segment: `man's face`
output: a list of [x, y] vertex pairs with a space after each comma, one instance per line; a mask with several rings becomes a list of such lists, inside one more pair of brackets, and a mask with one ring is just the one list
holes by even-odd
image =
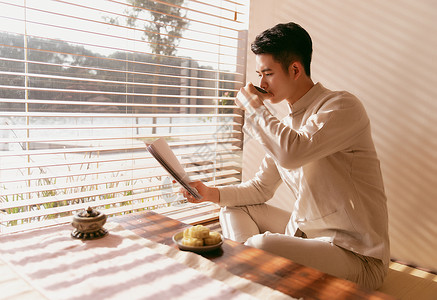
[[278, 103], [283, 100], [287, 99], [293, 95], [296, 88], [296, 83], [293, 77], [290, 73], [285, 71], [280, 63], [274, 60], [273, 56], [269, 54], [260, 54], [256, 56], [256, 71], [259, 77], [259, 85], [270, 93], [271, 95], [268, 99], [273, 103]]

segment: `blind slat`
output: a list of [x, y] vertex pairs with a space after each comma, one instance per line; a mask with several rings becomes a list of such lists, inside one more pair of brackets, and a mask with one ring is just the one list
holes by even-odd
[[[183, 85], [172, 85], [156, 84], [140, 82], [119, 81], [111, 80], [102, 80], [91, 78], [70, 77], [66, 76], [61, 76], [41, 74], [27, 73], [8, 72], [4, 72], [0, 71], [0, 75], [20, 76], [21, 77], [26, 76], [30, 78], [40, 78], [53, 79], [73, 81], [92, 83], [97, 83], [121, 85], [134, 86], [142, 86], [140, 87], [149, 86], [155, 86], [165, 88], [189, 89], [187, 90], [194, 89], [204, 91], [222, 91], [235, 92], [238, 90], [232, 89], [219, 89], [212, 87], [185, 86]], [[185, 79], [192, 79], [189, 77], [185, 77]], [[130, 75], [133, 73], [126, 73]], [[178, 78], [183, 78], [182, 76]], [[152, 74], [153, 76], [156, 74]]]
[[160, 97], [171, 98], [189, 98], [202, 100], [219, 100], [223, 98], [219, 96], [208, 96], [186, 95], [159, 94], [143, 93], [109, 92], [105, 91], [85, 90], [64, 89], [48, 88], [29, 87], [21, 86], [10, 86], [0, 85], [0, 89], [21, 90], [29, 91], [50, 92], [58, 92], [84, 94], [108, 95], [119, 96], [128, 96], [151, 97], [157, 97], [162, 98]]
[[[118, 136], [112, 136], [84, 137], [80, 137], [72, 138], [74, 137], [58, 138], [25, 138], [27, 137], [22, 138], [0, 139], [0, 143], [31, 143], [29, 142], [38, 143], [49, 142], [53, 143], [68, 142], [78, 142], [101, 141], [128, 140], [133, 139], [125, 135]], [[209, 133], [182, 133], [178, 134], [168, 133], [166, 134], [160, 134], [159, 137], [167, 137], [171, 138], [178, 137], [190, 137], [203, 136]], [[157, 135], [138, 135], [133, 138], [136, 139], [144, 139], [157, 138]], [[224, 135], [224, 133], [216, 133], [216, 135], [220, 136]], [[236, 130], [234, 133], [238, 133]]]
[[[48, 100], [35, 100], [13, 99], [0, 99], [0, 103], [20, 103], [39, 104], [62, 105], [70, 105], [97, 106], [107, 106], [105, 107], [114, 106], [133, 107], [152, 108], [156, 107], [167, 108], [200, 108], [204, 109], [208, 108], [219, 109], [235, 109], [239, 108], [235, 105], [191, 105], [169, 104], [151, 104], [129, 103], [121, 103], [115, 102], [109, 103], [105, 102], [77, 101], [70, 101]], [[180, 97], [183, 98], [191, 98], [190, 96]], [[222, 98], [219, 100], [229, 100], [226, 98]], [[228, 99], [231, 101], [234, 99]]]
[[[126, 115], [118, 114], [114, 114], [102, 113], [98, 114], [84, 113], [66, 113], [58, 112], [60, 113], [46, 112], [23, 112], [19, 111], [15, 112], [4, 112], [0, 111], [0, 117], [37, 117], [68, 118], [66, 117], [75, 118], [126, 118]], [[214, 113], [208, 114], [201, 113], [199, 114], [187, 114], [183, 113], [179, 114], [170, 113], [168, 114], [153, 114], [153, 117], [160, 118], [166, 118], [170, 117], [175, 118], [187, 118], [220, 117], [228, 117], [241, 118], [243, 115], [235, 114], [218, 114]], [[152, 115], [144, 114], [134, 114], [136, 113], [128, 115], [132, 118], [148, 117], [152, 117]]]
[[[84, 129], [111, 129], [116, 128], [120, 129], [125, 128], [146, 128], [173, 127], [192, 127], [205, 126], [209, 127], [220, 126], [237, 126], [241, 124], [234, 122], [217, 122], [215, 123], [181, 123], [175, 124], [171, 123], [163, 124], [155, 124], [133, 125], [114, 125], [110, 124], [106, 125], [81, 125], [73, 127], [70, 125], [12, 125], [0, 126], [0, 130], [41, 130], [58, 129], [62, 129], [66, 130], [71, 129], [79, 130]], [[213, 106], [216, 108], [221, 108], [223, 107], [217, 106]]]
[[[127, 145], [113, 145], [105, 147], [100, 146], [92, 147], [70, 148], [55, 149], [33, 150], [7, 151], [0, 151], [0, 157], [7, 157], [16, 156], [25, 157], [32, 154], [35, 158], [41, 155], [72, 154], [81, 154], [81, 155], [93, 153], [102, 153], [102, 154], [110, 152], [124, 152], [145, 151], [145, 146], [143, 143]], [[238, 142], [240, 140], [232, 138], [232, 139], [221, 140], [215, 139], [216, 140], [205, 139], [190, 141], [190, 145], [202, 145]], [[172, 146], [187, 146], [188, 143], [180, 142], [178, 143], [172, 143]]]

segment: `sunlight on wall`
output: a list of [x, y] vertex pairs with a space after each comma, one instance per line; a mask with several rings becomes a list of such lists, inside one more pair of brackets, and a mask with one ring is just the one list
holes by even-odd
[[[314, 50], [312, 69], [313, 80], [322, 82], [325, 87], [334, 90], [347, 90], [359, 97], [366, 107], [371, 121], [375, 144], [380, 158], [388, 200], [390, 223], [391, 251], [393, 257], [424, 267], [437, 270], [437, 220], [435, 216], [437, 209], [437, 75], [437, 36], [435, 31], [437, 16], [437, 2], [430, 0], [408, 1], [353, 1], [349, 0], [305, 1], [269, 1], [270, 12], [266, 13], [264, 0], [252, 0], [249, 35], [249, 43], [261, 31], [278, 23], [293, 21], [303, 26], [313, 38]], [[244, 178], [249, 178], [257, 169], [257, 164], [253, 162], [263, 155], [250, 153], [261, 149], [252, 145], [245, 148]], [[253, 54], [249, 54], [247, 79], [256, 82]], [[281, 208], [287, 206], [283, 190], [275, 200]]]

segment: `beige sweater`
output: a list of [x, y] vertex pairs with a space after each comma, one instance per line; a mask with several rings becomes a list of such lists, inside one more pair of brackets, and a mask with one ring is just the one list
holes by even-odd
[[286, 232], [292, 236], [299, 227], [309, 238], [318, 238], [325, 239], [339, 246], [363, 255], [378, 258], [388, 265], [389, 255], [388, 221], [386, 199], [379, 163], [371, 135], [370, 123], [364, 107], [356, 97], [346, 92], [334, 92], [326, 89], [319, 82], [291, 107], [291, 113], [281, 121], [272, 115], [264, 105], [246, 119], [245, 131], [263, 145], [267, 153], [256, 176], [251, 180], [239, 185], [220, 187], [220, 206], [237, 206], [263, 203], [270, 199], [281, 182], [285, 183], [297, 199]]

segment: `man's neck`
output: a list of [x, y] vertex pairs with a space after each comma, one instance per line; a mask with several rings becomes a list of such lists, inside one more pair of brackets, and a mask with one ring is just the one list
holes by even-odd
[[311, 78], [308, 77], [306, 78], [300, 82], [297, 90], [293, 98], [288, 100], [291, 106], [292, 105], [295, 103], [305, 95], [314, 85], [313, 80], [312, 82]]

